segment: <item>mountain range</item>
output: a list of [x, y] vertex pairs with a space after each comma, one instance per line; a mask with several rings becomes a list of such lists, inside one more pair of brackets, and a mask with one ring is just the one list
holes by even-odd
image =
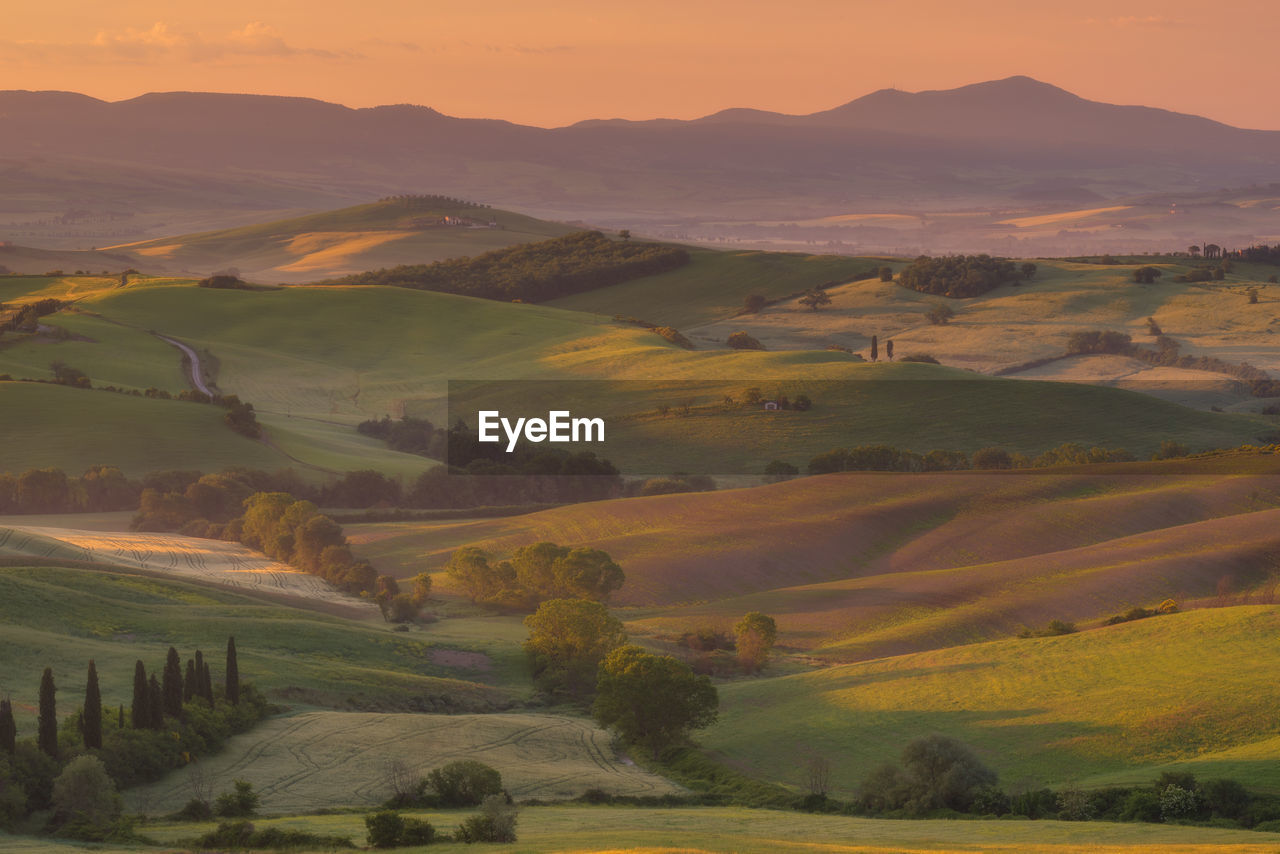
[[316, 210], [391, 193], [444, 193], [555, 218], [656, 225], [712, 219], [781, 220], [863, 211], [988, 209], [1039, 202], [1095, 201], [1155, 193], [1189, 193], [1280, 181], [1280, 131], [1247, 130], [1167, 110], [1092, 102], [1043, 82], [1019, 76], [942, 91], [881, 90], [829, 110], [801, 116], [738, 108], [693, 120], [593, 120], [551, 130], [495, 120], [455, 118], [423, 106], [393, 105], [357, 109], [306, 98], [183, 92], [155, 93], [113, 103], [67, 92], [0, 91], [0, 215], [11, 222], [47, 213], [114, 211], [137, 219], [112, 231], [116, 237], [153, 236], [160, 211], [171, 224], [215, 226], [243, 223], [248, 213]]

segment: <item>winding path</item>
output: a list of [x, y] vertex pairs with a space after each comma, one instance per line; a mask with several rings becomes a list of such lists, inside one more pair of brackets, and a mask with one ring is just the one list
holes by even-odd
[[197, 390], [211, 397], [216, 395], [203, 381], [199, 357], [191, 347], [175, 339], [156, 333], [156, 337], [180, 349], [188, 358], [190, 366], [190, 378]]

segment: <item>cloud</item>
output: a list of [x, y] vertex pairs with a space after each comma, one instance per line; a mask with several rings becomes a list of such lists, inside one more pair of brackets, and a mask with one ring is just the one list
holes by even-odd
[[71, 55], [88, 62], [129, 62], [143, 64], [170, 61], [205, 63], [243, 59], [280, 59], [306, 57], [322, 59], [340, 59], [359, 58], [359, 53], [293, 46], [276, 29], [261, 22], [250, 22], [240, 29], [214, 37], [178, 30], [163, 22], [157, 22], [147, 29], [126, 28], [114, 31], [100, 31], [88, 42], [65, 44], [32, 41], [0, 42], [0, 57], [40, 59]]
[[1109, 26], [1119, 28], [1131, 28], [1135, 27], [1148, 28], [1168, 28], [1184, 26], [1187, 22], [1183, 20], [1161, 15], [1138, 16], [1130, 15], [1101, 20], [1094, 18], [1088, 18], [1085, 22], [1089, 24]]

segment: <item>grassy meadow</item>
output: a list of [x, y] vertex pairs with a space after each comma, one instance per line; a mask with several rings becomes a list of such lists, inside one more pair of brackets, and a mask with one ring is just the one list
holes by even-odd
[[[199, 772], [212, 779], [219, 790], [235, 779], [247, 779], [260, 795], [263, 814], [291, 814], [338, 807], [375, 808], [394, 794], [386, 770], [391, 761], [400, 760], [415, 778], [453, 761], [472, 759], [497, 769], [513, 798], [551, 800], [575, 798], [591, 787], [626, 796], [658, 796], [683, 793], [684, 789], [657, 775], [620, 761], [611, 746], [609, 734], [583, 718], [552, 714], [509, 713], [437, 715], [326, 711], [312, 711], [273, 719], [231, 740], [222, 752], [200, 763]], [[189, 799], [191, 769], [182, 769], [163, 780], [129, 792], [132, 807], [155, 816], [177, 812]]]
[[1280, 792], [1280, 764], [1275, 753], [1280, 724], [1274, 713], [1280, 694], [1273, 678], [1280, 627], [1280, 608], [1270, 605], [1203, 609], [1057, 637], [1003, 640], [879, 659], [778, 678], [746, 680], [723, 686], [721, 719], [699, 739], [715, 756], [745, 773], [799, 786], [803, 770], [796, 757], [825, 756], [832, 764], [832, 788], [848, 796], [879, 762], [893, 761], [912, 738], [936, 731], [970, 744], [1013, 790], [1074, 783], [1087, 787], [1098, 781], [1140, 783], [1155, 779], [1155, 766], [1232, 777], [1252, 788]]
[[[474, 844], [442, 843], [410, 851], [462, 851], [521, 854], [699, 854], [714, 852], [773, 854], [777, 852], [837, 852], [845, 854], [897, 854], [905, 852], [1036, 851], [1058, 854], [1122, 854], [1238, 852], [1271, 852], [1280, 841], [1280, 835], [1207, 828], [1044, 821], [895, 821], [736, 808], [697, 808], [667, 809], [620, 807], [547, 806], [524, 809], [519, 813], [516, 844]], [[359, 844], [365, 836], [361, 815], [290, 817], [258, 824], [352, 837]], [[147, 828], [164, 845], [198, 835], [212, 825], [179, 824]], [[414, 812], [441, 830], [452, 831], [468, 813], [458, 811]], [[44, 849], [32, 849], [31, 854], [45, 854]]]
[[228, 635], [236, 636], [242, 678], [259, 686], [271, 700], [333, 707], [463, 711], [494, 709], [528, 690], [525, 660], [511, 641], [467, 632], [463, 638], [453, 638], [448, 621], [407, 633], [395, 633], [379, 618], [355, 621], [254, 596], [251, 591], [236, 592], [174, 580], [134, 575], [110, 566], [97, 569], [0, 564], [0, 639], [6, 654], [0, 658], [0, 692], [13, 699], [19, 731], [25, 735], [33, 733], [40, 670], [52, 666], [64, 710], [79, 705], [87, 660], [97, 660], [105, 706], [130, 702], [134, 660], [141, 659], [158, 670], [170, 645], [189, 656], [199, 647], [209, 655], [217, 681], [222, 672], [222, 655]]

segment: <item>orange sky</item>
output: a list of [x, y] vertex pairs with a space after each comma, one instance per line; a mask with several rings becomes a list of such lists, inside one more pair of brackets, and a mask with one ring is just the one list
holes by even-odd
[[1276, 45], [1280, 43], [1280, 7], [1271, 0], [1080, 2], [913, 0], [644, 0], [488, 0], [478, 2], [428, 0], [159, 2], [152, 0], [44, 0], [9, 4], [0, 36], [0, 88], [73, 90], [114, 101], [150, 91], [197, 90], [303, 95], [358, 106], [406, 102], [424, 104], [451, 115], [493, 117], [550, 127], [592, 117], [694, 117], [736, 105], [798, 113], [825, 109], [880, 88], [936, 89], [1023, 73], [1097, 100], [1144, 104], [1203, 115], [1240, 126], [1280, 129]]

